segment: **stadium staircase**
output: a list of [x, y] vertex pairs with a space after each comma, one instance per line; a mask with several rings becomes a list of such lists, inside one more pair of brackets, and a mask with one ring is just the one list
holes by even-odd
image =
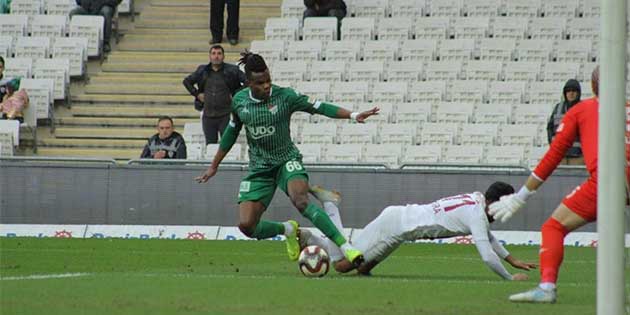
[[[52, 134], [49, 127], [39, 127], [38, 156], [82, 157], [108, 157], [120, 160], [138, 158], [147, 138], [155, 132], [156, 117], [167, 115], [174, 117], [176, 130], [182, 133], [185, 122], [199, 122], [199, 114], [193, 108], [191, 98], [181, 83], [183, 78], [200, 64], [207, 63], [210, 33], [208, 28], [209, 0], [154, 0], [145, 2], [136, 0], [139, 16], [133, 23], [129, 22], [122, 38], [103, 62], [91, 61], [89, 79], [85, 84], [73, 84], [72, 107], [56, 106], [56, 130]], [[236, 47], [224, 42], [227, 62], [235, 62], [243, 49], [249, 47], [251, 40], [264, 39], [265, 20], [269, 17], [280, 16], [280, 0], [242, 0], [240, 11], [240, 42]]]

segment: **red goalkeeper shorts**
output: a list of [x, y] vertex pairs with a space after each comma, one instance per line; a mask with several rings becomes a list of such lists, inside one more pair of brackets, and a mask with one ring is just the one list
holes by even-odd
[[588, 221], [595, 221], [597, 217], [597, 181], [590, 177], [578, 187], [577, 187], [568, 195], [561, 202], [573, 212]]

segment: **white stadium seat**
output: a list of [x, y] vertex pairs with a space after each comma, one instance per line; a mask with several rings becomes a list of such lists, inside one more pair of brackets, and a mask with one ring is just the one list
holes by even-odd
[[440, 40], [447, 39], [450, 35], [449, 28], [450, 30], [450, 19], [447, 17], [439, 17], [433, 16], [431, 17], [419, 17], [415, 23], [415, 27], [413, 31], [416, 39], [435, 40]]
[[492, 165], [501, 165], [520, 166], [524, 161], [524, 148], [521, 146], [486, 146], [485, 151], [486, 163]]
[[401, 59], [404, 61], [412, 61], [417, 62], [422, 66], [422, 62], [435, 60], [437, 55], [437, 41], [433, 39], [418, 39], [412, 40], [403, 41], [401, 48]]
[[45, 5], [46, 13], [49, 15], [57, 15], [68, 16], [71, 10], [77, 6], [75, 1], [69, 0], [46, 0]]
[[187, 155], [187, 160], [199, 160], [203, 158], [204, 158], [204, 145], [200, 143], [189, 143], [186, 145]]
[[363, 144], [328, 144], [326, 146], [324, 160], [323, 162], [332, 163], [356, 163], [360, 161], [362, 156]]
[[402, 154], [402, 145], [398, 144], [368, 144], [364, 146], [364, 151], [362, 156], [363, 162], [370, 163], [384, 164], [392, 168], [397, 168]]
[[[20, 140], [19, 134], [20, 122], [16, 120], [0, 120], [0, 134], [7, 134], [11, 135], [11, 140], [4, 140], [2, 141], [6, 143], [2, 146], [4, 153], [4, 148], [11, 146], [6, 144], [7, 142], [11, 143], [15, 147], [19, 146], [19, 138]], [[13, 155], [13, 148], [12, 147], [9, 155]], [[6, 151], [9, 152], [9, 150]]]
[[463, 4], [463, 0], [442, 0], [438, 1], [431, 1], [428, 5], [428, 13], [432, 16], [453, 17], [457, 17], [461, 15]]
[[498, 124], [463, 124], [461, 128], [460, 139], [459, 143], [463, 146], [477, 146], [494, 145], [497, 136], [498, 130]]
[[345, 61], [313, 61], [311, 64], [310, 79], [314, 81], [322, 81], [335, 82], [344, 81], [346, 76], [346, 72], [347, 64]]
[[489, 17], [461, 17], [455, 19], [452, 26], [453, 30], [453, 34], [454, 38], [459, 39], [478, 39], [486, 37], [488, 33], [490, 22]]
[[459, 79], [463, 66], [463, 60], [452, 60], [450, 61], [433, 61], [427, 62], [425, 69], [425, 79], [429, 81], [451, 81]]
[[383, 76], [385, 65], [383, 61], [360, 61], [358, 62], [353, 62], [349, 64], [348, 75], [348, 79], [351, 81], [378, 82], [383, 80]]
[[28, 35], [28, 15], [20, 15], [15, 13], [13, 14], [0, 14], [0, 34], [4, 36], [12, 36], [15, 40], [15, 38]]
[[[186, 143], [201, 143], [205, 144], [205, 137], [203, 131], [201, 122], [195, 123], [185, 123], [184, 128], [184, 132], [183, 136]], [[216, 151], [210, 150], [213, 155]]]
[[483, 147], [479, 146], [464, 146], [448, 145], [444, 147], [444, 158], [442, 162], [447, 163], [454, 164], [458, 164], [471, 165], [480, 164], [483, 157]]
[[407, 98], [408, 88], [407, 83], [401, 82], [378, 82], [374, 83], [372, 91], [372, 101], [375, 103], [401, 103], [405, 102]]
[[567, 25], [567, 34], [571, 40], [577, 39], [581, 39], [596, 40], [599, 38], [600, 25], [600, 21], [599, 17], [594, 17], [592, 18], [578, 18], [570, 20]]
[[376, 138], [377, 134], [377, 129], [370, 125], [366, 124], [344, 124], [340, 126], [338, 138], [338, 142], [342, 144], [350, 144], [357, 143], [362, 144], [371, 143], [375, 143]]
[[51, 117], [52, 113], [54, 82], [50, 79], [22, 79], [21, 81], [20, 88], [26, 90], [29, 96], [30, 106], [35, 106], [38, 119], [47, 119]]
[[562, 91], [566, 78], [561, 81], [539, 82], [530, 82], [528, 90], [529, 94], [527, 100], [529, 103], [554, 104], [560, 101], [562, 95]]
[[420, 143], [423, 145], [431, 145], [435, 144], [440, 145], [451, 145], [455, 143], [458, 136], [459, 124], [455, 123], [434, 123], [426, 122], [428, 123], [423, 123], [420, 137], [421, 139]]
[[437, 80], [435, 81], [423, 81], [412, 83], [408, 95], [408, 100], [411, 102], [423, 102], [432, 103], [439, 102], [446, 99], [446, 82]]
[[431, 164], [440, 162], [442, 158], [442, 145], [422, 145], [420, 146], [411, 146], [407, 147], [405, 151], [401, 160], [401, 164]]
[[[235, 143], [232, 147], [226, 156], [225, 155], [224, 161], [229, 162], [243, 161], [242, 156], [242, 148], [241, 144]], [[205, 157], [206, 160], [211, 160], [213, 159], [219, 145], [217, 144], [207, 144], [205, 152], [206, 152]]]
[[301, 143], [317, 143], [321, 144], [332, 143], [334, 142], [337, 136], [337, 124], [333, 123], [320, 123], [318, 124], [305, 124], [302, 130]]
[[553, 82], [561, 81], [565, 81], [569, 79], [575, 79], [579, 77], [580, 71], [580, 64], [575, 62], [552, 62], [546, 64], [543, 68], [542, 73], [542, 77], [544, 81], [555, 81]]
[[475, 105], [472, 103], [450, 102], [442, 102], [438, 104], [436, 111], [436, 121], [439, 123], [456, 123], [458, 124], [467, 123], [471, 121]]
[[534, 17], [538, 16], [540, 10], [541, 2], [540, 0], [531, 0], [527, 1], [515, 0], [505, 0], [504, 9], [504, 14], [510, 17]]
[[86, 64], [88, 57], [88, 38], [62, 37], [60, 38], [56, 38], [52, 48], [52, 58], [67, 58], [70, 62], [70, 76], [82, 76], [86, 70]]
[[42, 14], [44, 13], [43, 1], [37, 0], [12, 0], [10, 3], [10, 9], [12, 14], [28, 15], [32, 16]]
[[366, 41], [375, 39], [375, 34], [376, 26], [374, 18], [364, 17], [347, 17], [342, 20], [341, 33], [341, 38], [343, 41], [348, 40], [361, 40]]
[[518, 125], [503, 125], [500, 129], [498, 135], [498, 143], [501, 145], [530, 146], [535, 145], [538, 137], [538, 125], [524, 125], [520, 124]]
[[304, 81], [296, 83], [296, 91], [304, 95], [308, 96], [310, 101], [314, 103], [316, 101], [326, 101], [330, 99], [331, 82], [325, 81], [318, 81], [302, 82]]
[[83, 37], [88, 38], [88, 56], [100, 56], [103, 38], [104, 17], [100, 16], [76, 15], [72, 17], [70, 24], [70, 37]]
[[392, 116], [392, 121], [398, 124], [410, 123], [413, 124], [418, 125], [423, 122], [431, 121], [432, 111], [432, 107], [431, 103], [399, 103], [396, 110]]
[[517, 124], [545, 124], [550, 116], [553, 109], [554, 104], [521, 104], [513, 107], [513, 116], [512, 121]]
[[540, 75], [541, 71], [541, 61], [519, 61], [517, 62], [507, 62], [503, 70], [504, 78], [507, 81], [537, 81]]
[[523, 102], [523, 95], [525, 91], [527, 85], [527, 81], [492, 81], [489, 86], [488, 93], [489, 96], [488, 99], [490, 103], [505, 104], [518, 104]]
[[334, 102], [339, 103], [353, 103], [364, 102], [368, 100], [367, 98], [369, 91], [369, 82], [340, 82], [333, 85], [331, 89], [331, 96]]
[[67, 32], [68, 17], [60, 15], [38, 15], [33, 17], [32, 21], [29, 26], [30, 30], [31, 36], [36, 37], [47, 37], [52, 38], [61, 37], [65, 37]]
[[393, 62], [389, 63], [385, 70], [385, 77], [388, 82], [404, 82], [406, 83], [419, 81], [421, 77], [423, 69], [423, 64], [419, 62], [411, 62], [402, 61], [398, 62]]
[[286, 47], [286, 42], [283, 40], [253, 40], [251, 44], [250, 50], [255, 53], [259, 54], [264, 57], [265, 61], [277, 61], [284, 60]]
[[285, 18], [289, 17], [296, 18], [302, 18], [305, 7], [303, 1], [304, 0], [283, 0], [281, 6], [281, 16]]
[[391, 13], [392, 17], [406, 17], [410, 18], [414, 20], [418, 17], [422, 16], [425, 9], [426, 1], [424, 0], [390, 0], [391, 8]]
[[585, 40], [568, 40], [559, 42], [559, 43], [554, 50], [555, 52], [555, 58], [557, 62], [566, 62], [583, 63], [591, 61], [592, 41], [587, 39]]
[[502, 5], [502, 1], [498, 0], [468, 0], [463, 2], [464, 6], [463, 11], [466, 16], [478, 16], [495, 17], [499, 14], [499, 10]]
[[459, 80], [455, 81], [452, 81], [449, 89], [449, 93], [450, 97], [448, 99], [452, 102], [477, 103], [485, 102], [486, 97], [488, 89], [488, 82], [484, 80]]
[[501, 124], [508, 123], [511, 118], [512, 107], [507, 104], [491, 103], [489, 104], [478, 104], [475, 109], [474, 114], [474, 120], [476, 123]]
[[390, 40], [401, 41], [411, 39], [412, 34], [413, 22], [412, 18], [400, 17], [396, 17], [394, 18], [385, 18], [380, 20], [377, 26], [378, 28], [378, 40]]
[[439, 55], [440, 61], [467, 61], [472, 59], [475, 48], [475, 39], [454, 39], [452, 40], [442, 41], [439, 46]]
[[327, 44], [325, 51], [325, 55], [326, 61], [358, 61], [361, 56], [362, 48], [362, 42], [358, 40], [344, 40], [342, 41], [332, 41]]
[[561, 18], [555, 17], [543, 17], [541, 18], [531, 18], [529, 26], [528, 31], [530, 38], [535, 39], [560, 40], [565, 38], [566, 20]]
[[322, 149], [320, 144], [298, 144], [297, 147], [298, 149], [302, 155], [302, 159], [304, 163], [315, 163], [320, 162], [320, 161], [322, 157]]
[[67, 59], [36, 59], [33, 65], [33, 76], [37, 79], [51, 79], [54, 83], [53, 96], [55, 100], [61, 100], [65, 99], [68, 92], [70, 81], [70, 61]]
[[305, 40], [303, 41], [298, 41], [288, 42], [287, 49], [287, 60], [296, 60], [313, 61], [322, 59], [322, 42], [318, 40]]
[[320, 40], [324, 42], [329, 41], [337, 40], [338, 36], [337, 31], [337, 17], [309, 17], [304, 19], [304, 26], [302, 30], [302, 35], [304, 40]]
[[462, 77], [468, 80], [478, 80], [495, 81], [499, 79], [502, 71], [503, 66], [501, 62], [484, 60], [474, 60], [468, 62], [464, 67]]
[[518, 61], [526, 61], [547, 62], [550, 60], [550, 56], [553, 50], [554, 40], [538, 39], [534, 40], [520, 40], [517, 44], [516, 53]]
[[501, 62], [505, 62], [513, 60], [513, 57], [516, 46], [516, 40], [508, 38], [499, 39], [493, 38], [484, 38], [480, 40], [479, 49], [479, 56], [481, 60], [496, 61]]
[[6, 58], [5, 61], [4, 76], [9, 77], [13, 77], [30, 78], [32, 77], [33, 59], [31, 58]]
[[397, 123], [395, 124], [385, 124], [381, 126], [381, 130], [379, 134], [379, 142], [383, 144], [400, 144], [408, 146], [414, 143], [417, 132], [417, 124], [411, 123]]
[[18, 37], [14, 50], [16, 58], [50, 58], [50, 39], [47, 37]]
[[351, 7], [353, 12], [355, 16], [360, 17], [368, 17], [373, 18], [378, 21], [388, 16], [389, 12], [389, 7], [388, 0], [363, 0], [354, 2]]
[[569, 19], [571, 18], [575, 18], [577, 14], [578, 0], [546, 0], [542, 1], [541, 12], [545, 17], [553, 17]]
[[399, 40], [379, 40], [377, 41], [366, 41], [364, 45], [363, 50], [364, 61], [384, 61], [389, 63], [394, 61], [398, 59], [399, 44]]
[[308, 75], [309, 66], [307, 62], [302, 60], [297, 61], [293, 60], [294, 61], [282, 61], [274, 62], [271, 68], [271, 73], [272, 77], [282, 78], [284, 80], [296, 82], [305, 80], [310, 79], [306, 76]]
[[491, 25], [491, 33], [493, 34], [493, 38], [522, 39], [526, 36], [528, 28], [529, 20], [524, 17], [496, 17]]
[[268, 18], [265, 24], [265, 40], [280, 40], [293, 41], [299, 39], [300, 19], [287, 17], [288, 18]]

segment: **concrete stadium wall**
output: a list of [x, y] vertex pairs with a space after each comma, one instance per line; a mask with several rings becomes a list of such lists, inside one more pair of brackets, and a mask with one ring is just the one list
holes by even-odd
[[[198, 184], [192, 179], [206, 168], [200, 165], [138, 165], [82, 164], [73, 165], [38, 162], [1, 161], [0, 166], [0, 224], [127, 224], [158, 225], [238, 225], [238, 210], [236, 200], [240, 179], [247, 173], [239, 167], [223, 167], [214, 179], [205, 184]], [[527, 177], [527, 172], [447, 171], [434, 170], [428, 171], [377, 170], [363, 169], [316, 169], [310, 168], [311, 183], [342, 191], [343, 197], [341, 212], [345, 227], [359, 228], [364, 226], [386, 206], [411, 203], [427, 203], [445, 196], [474, 191], [485, 191], [488, 185], [497, 180], [512, 183], [517, 190]], [[558, 170], [520, 213], [506, 224], [494, 223], [493, 230], [507, 230], [536, 231], [564, 197], [587, 177], [584, 170]], [[292, 206], [282, 191], [278, 190], [274, 200], [265, 214], [265, 219], [280, 220], [295, 218], [302, 224], [311, 226]], [[596, 224], [589, 224], [580, 231], [595, 231]]]

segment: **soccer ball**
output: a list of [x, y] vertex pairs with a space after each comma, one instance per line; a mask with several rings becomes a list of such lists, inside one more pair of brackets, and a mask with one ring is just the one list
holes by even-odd
[[301, 252], [298, 261], [299, 268], [302, 273], [307, 277], [322, 277], [328, 273], [330, 265], [330, 259], [327, 253], [324, 249], [320, 247], [315, 245], [311, 245], [304, 248]]

